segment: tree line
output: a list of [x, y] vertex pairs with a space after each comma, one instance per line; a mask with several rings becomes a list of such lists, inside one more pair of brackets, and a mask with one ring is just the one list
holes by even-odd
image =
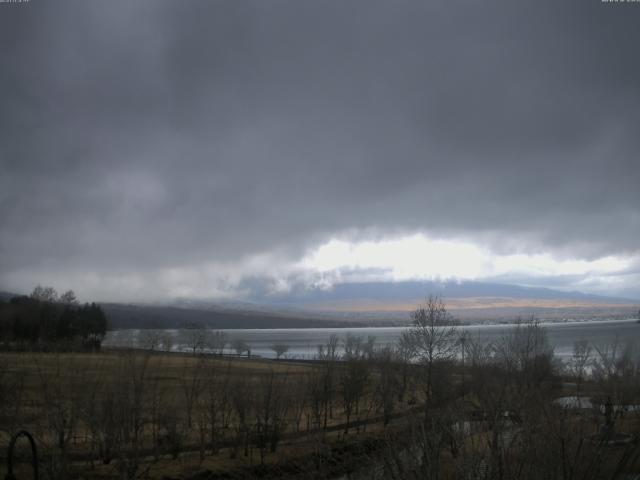
[[80, 304], [72, 290], [59, 295], [54, 288], [37, 285], [29, 296], [15, 296], [7, 302], [0, 302], [0, 344], [6, 349], [47, 349], [52, 347], [72, 349], [76, 348], [87, 349], [99, 349], [108, 327], [107, 317], [100, 306], [94, 303]]

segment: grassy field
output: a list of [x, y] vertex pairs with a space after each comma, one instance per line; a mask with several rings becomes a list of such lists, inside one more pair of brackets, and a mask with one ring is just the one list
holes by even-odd
[[[327, 364], [128, 351], [96, 353], [0, 353], [2, 372], [2, 448], [8, 444], [8, 433], [24, 428], [35, 435], [45, 468], [50, 476], [63, 473], [72, 477], [81, 474], [83, 478], [111, 478], [124, 476], [122, 468], [135, 468], [151, 478], [200, 470], [227, 471], [302, 458], [329, 442], [344, 442], [347, 418], [338, 393], [342, 365], [333, 362], [328, 373]], [[351, 408], [348, 438], [367, 431], [367, 435], [381, 432], [383, 423], [374, 393], [375, 375], [367, 375], [357, 399], [357, 409]], [[405, 402], [393, 411], [396, 416], [411, 407]]]

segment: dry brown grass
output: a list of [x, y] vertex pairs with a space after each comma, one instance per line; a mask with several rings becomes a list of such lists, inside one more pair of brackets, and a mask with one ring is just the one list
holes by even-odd
[[[0, 447], [3, 451], [8, 443], [8, 432], [25, 429], [35, 433], [42, 453], [56, 452], [56, 437], [50, 426], [50, 416], [58, 413], [52, 409], [52, 399], [60, 402], [64, 415], [75, 416], [74, 434], [65, 450], [71, 464], [69, 471], [82, 472], [83, 478], [114, 478], [118, 475], [114, 463], [102, 465], [90, 446], [90, 429], [78, 409], [85, 408], [93, 393], [100, 392], [103, 386], [132, 378], [144, 370], [143, 388], [162, 396], [161, 408], [176, 413], [181, 423], [185, 424], [186, 400], [183, 388], [198, 374], [205, 383], [212, 372], [232, 383], [238, 379], [257, 389], [269, 375], [286, 379], [286, 395], [294, 395], [309, 375], [321, 368], [319, 364], [309, 363], [227, 357], [199, 356], [121, 350], [95, 353], [0, 353], [0, 364], [4, 378], [19, 379], [19, 408], [10, 423], [6, 405], [0, 413], [1, 428]], [[319, 438], [324, 442], [338, 441], [345, 437], [341, 431], [296, 436], [284, 439], [276, 453], [266, 452], [262, 460], [256, 447], [252, 446], [245, 457], [242, 447], [234, 458], [230, 458], [231, 449], [227, 447], [214, 456], [208, 452], [202, 459], [198, 451], [199, 434], [196, 425], [184, 433], [182, 453], [175, 459], [164, 450], [153, 456], [151, 442], [153, 425], [146, 424], [143, 430], [144, 453], [139, 471], [147, 471], [148, 478], [160, 478], [167, 475], [176, 477], [204, 469], [215, 471], [229, 471], [261, 463], [270, 464], [307, 455], [317, 449]], [[328, 422], [329, 427], [341, 424], [345, 419], [336, 397], [332, 418]], [[154, 395], [147, 395], [144, 400], [143, 410], [153, 408]], [[302, 417], [301, 430], [305, 430], [310, 407], [306, 406]], [[379, 433], [383, 428], [381, 424], [368, 426], [368, 433]], [[233, 431], [225, 431], [225, 440], [233, 442]], [[291, 418], [286, 432], [292, 434], [294, 430]], [[377, 414], [370, 406], [366, 414], [372, 416]], [[249, 387], [246, 394], [251, 397], [255, 392]], [[355, 428], [348, 438], [357, 436]], [[194, 413], [195, 418], [200, 407], [196, 405]], [[371, 403], [369, 395], [365, 401]]]

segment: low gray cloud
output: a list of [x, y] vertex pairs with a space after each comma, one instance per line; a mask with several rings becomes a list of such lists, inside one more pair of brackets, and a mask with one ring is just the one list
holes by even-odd
[[[146, 285], [145, 296], [170, 291], [171, 277], [158, 284], [159, 271], [195, 272], [205, 264], [231, 285], [242, 281], [236, 276], [277, 273], [309, 248], [337, 235], [366, 238], [422, 231], [439, 238], [461, 238], [488, 245], [497, 253], [550, 252], [562, 258], [640, 255], [640, 161], [640, 66], [637, 61], [639, 6], [578, 1], [485, 2], [351, 1], [204, 1], [146, 0], [130, 1], [34, 0], [25, 4], [0, 4], [0, 286], [16, 288], [45, 279], [88, 282], [91, 294], [125, 298], [132, 285]], [[255, 263], [260, 254], [271, 260]], [[625, 292], [638, 284], [624, 283]]]

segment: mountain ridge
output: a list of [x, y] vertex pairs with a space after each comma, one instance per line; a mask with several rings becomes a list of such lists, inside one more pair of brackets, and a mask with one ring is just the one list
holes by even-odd
[[[198, 326], [214, 328], [272, 328], [337, 327], [404, 324], [409, 322], [409, 312], [429, 295], [440, 295], [451, 313], [460, 320], [473, 322], [502, 321], [530, 315], [552, 320], [571, 318], [610, 318], [634, 315], [638, 310], [639, 301], [574, 291], [565, 291], [548, 288], [486, 282], [456, 282], [407, 281], [403, 282], [376, 282], [342, 283], [327, 289], [305, 287], [298, 285], [285, 292], [272, 293], [258, 284], [245, 298], [230, 300], [214, 300], [182, 298], [160, 302], [98, 302], [109, 316], [113, 328], [179, 328], [187, 326]], [[0, 291], [0, 300], [6, 301], [16, 294]]]

